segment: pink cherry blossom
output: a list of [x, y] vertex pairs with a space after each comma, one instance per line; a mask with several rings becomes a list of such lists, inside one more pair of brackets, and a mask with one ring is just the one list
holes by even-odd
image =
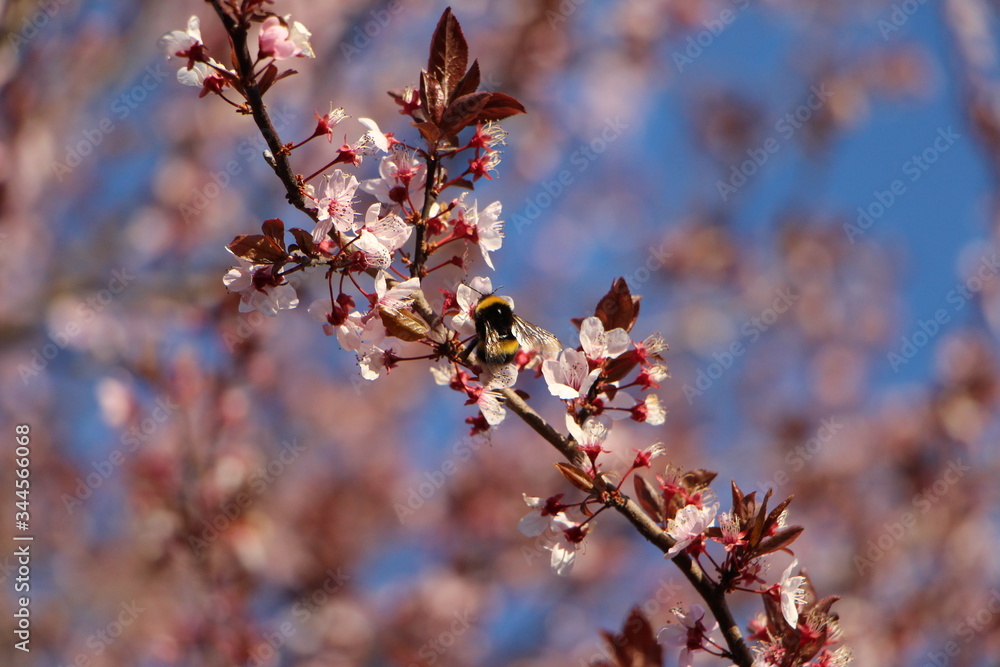
[[502, 207], [501, 202], [495, 201], [481, 211], [476, 207], [478, 202], [474, 201], [472, 206], [464, 210], [464, 217], [467, 225], [475, 229], [477, 242], [486, 263], [492, 270], [494, 267], [490, 253], [501, 248], [503, 237], [503, 221], [499, 219]]
[[668, 522], [667, 531], [668, 535], [675, 540], [675, 544], [666, 552], [665, 557], [670, 558], [676, 555], [703, 537], [706, 530], [713, 525], [719, 506], [716, 504], [708, 507], [699, 507], [695, 505], [688, 505], [680, 509], [672, 520]]
[[283, 20], [273, 14], [262, 23], [259, 38], [259, 54], [261, 58], [274, 58], [276, 62], [298, 56], [311, 58], [315, 57], [309, 41], [311, 34], [300, 22], [293, 22], [289, 25], [290, 16]]
[[551, 394], [565, 400], [570, 400], [586, 396], [592, 386], [601, 372], [600, 368], [590, 371], [586, 356], [581, 352], [567, 347], [560, 355], [558, 359], [544, 361], [542, 365], [542, 372]]
[[279, 310], [296, 308], [299, 302], [295, 289], [282, 279], [272, 276], [273, 265], [260, 266], [252, 264], [246, 260], [238, 257], [239, 265], [230, 269], [224, 276], [223, 281], [227, 288], [232, 292], [240, 294], [239, 311], [244, 313], [256, 310], [269, 317], [275, 316]]
[[[423, 162], [404, 148], [395, 148], [381, 160], [379, 167], [379, 178], [366, 180], [362, 185], [363, 190], [372, 194], [381, 202], [392, 204], [398, 204], [406, 200], [410, 193], [419, 192], [424, 188], [426, 176], [426, 168]], [[416, 203], [419, 207], [422, 196]]]
[[806, 592], [803, 587], [806, 580], [805, 576], [792, 576], [792, 573], [799, 564], [796, 558], [784, 571], [779, 581], [778, 588], [782, 615], [791, 627], [796, 627], [799, 616], [798, 607], [806, 602]]
[[678, 665], [685, 667], [691, 667], [694, 652], [703, 648], [704, 643], [708, 636], [718, 628], [718, 624], [714, 622], [712, 627], [708, 628], [704, 625], [705, 609], [698, 604], [692, 604], [688, 614], [681, 611], [673, 611], [680, 625], [669, 625], [662, 628], [658, 634], [658, 641], [668, 647], [681, 648]]
[[343, 233], [356, 231], [356, 212], [353, 207], [355, 194], [359, 184], [355, 176], [346, 174], [338, 168], [327, 180], [324, 191], [324, 196], [318, 202], [317, 222], [313, 232], [313, 239], [315, 243], [320, 243], [334, 227]]
[[598, 361], [608, 358], [614, 358], [625, 352], [629, 347], [631, 343], [628, 333], [623, 329], [619, 328], [606, 332], [602, 321], [598, 318], [593, 316], [585, 319], [580, 328], [580, 339], [581, 345], [588, 358]]
[[198, 52], [204, 48], [200, 31], [200, 20], [198, 16], [191, 16], [188, 22], [187, 29], [183, 31], [179, 30], [174, 30], [160, 38], [159, 45], [164, 51], [168, 57], [190, 58], [193, 54], [197, 59]]

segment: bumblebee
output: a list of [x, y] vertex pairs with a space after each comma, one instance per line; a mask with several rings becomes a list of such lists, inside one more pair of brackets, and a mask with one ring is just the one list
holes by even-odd
[[505, 298], [489, 294], [481, 297], [473, 311], [476, 335], [466, 352], [466, 357], [475, 347], [477, 359], [491, 371], [512, 363], [519, 349], [541, 352], [544, 356], [555, 356], [563, 349], [556, 336], [544, 329], [529, 322], [514, 314], [512, 306]]

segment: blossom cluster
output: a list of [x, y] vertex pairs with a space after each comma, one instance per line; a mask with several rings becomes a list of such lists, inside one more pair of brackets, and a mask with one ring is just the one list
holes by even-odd
[[[409, 116], [424, 142], [412, 145], [381, 129], [374, 119], [358, 118], [365, 131], [357, 140], [340, 144], [326, 164], [295, 183], [312, 228], [286, 228], [282, 219], [265, 220], [261, 234], [239, 235], [227, 248], [239, 261], [224, 277], [224, 284], [240, 297], [240, 312], [256, 310], [268, 316], [299, 306], [299, 296], [287, 277], [310, 270], [326, 271], [327, 294], [309, 304], [308, 313], [345, 349], [356, 354], [361, 376], [369, 381], [384, 376], [404, 360], [432, 360], [437, 381], [464, 393], [480, 412], [468, 420], [475, 435], [499, 424], [507, 413], [497, 391], [511, 386], [525, 366], [538, 368], [537, 353], [523, 346], [513, 363], [497, 369], [467, 353], [477, 334], [474, 310], [480, 298], [493, 292], [490, 278], [463, 280], [434, 307], [421, 289], [424, 278], [437, 270], [467, 270], [469, 248], [477, 249], [487, 266], [494, 269], [493, 256], [504, 239], [501, 202], [482, 205], [468, 193], [481, 178], [489, 179], [499, 164], [506, 133], [496, 121], [524, 111], [519, 102], [501, 93], [479, 91], [479, 65], [467, 63], [467, 48], [455, 18], [447, 11], [438, 26], [427, 68], [421, 72], [419, 85], [392, 93], [402, 115]], [[580, 417], [572, 425], [583, 428], [589, 420], [629, 418], [655, 425], [663, 423], [665, 411], [654, 393], [636, 399], [629, 390], [646, 392], [667, 375], [658, 355], [665, 346], [657, 335], [635, 343], [628, 336], [638, 311], [622, 280], [627, 307], [612, 323], [607, 304], [580, 324], [580, 346], [567, 348], [541, 361], [540, 370], [550, 391]], [[313, 57], [307, 28], [288, 17], [282, 18], [251, 8], [243, 18], [260, 24], [257, 55], [249, 71], [241, 71], [238, 57], [228, 69], [209, 56], [197, 17], [192, 17], [186, 31], [173, 31], [160, 40], [168, 56], [185, 60], [177, 76], [184, 83], [198, 79], [204, 94], [214, 93], [245, 112], [247, 107], [226, 96], [245, 93], [252, 83], [263, 92], [290, 73], [270, 69], [284, 59]], [[317, 114], [314, 131], [300, 142], [282, 145], [288, 156], [314, 138], [325, 137], [332, 143], [335, 128], [348, 118], [346, 111], [331, 104], [329, 113]], [[377, 176], [361, 179], [356, 171], [370, 155], [380, 155]], [[632, 382], [624, 383], [627, 373], [640, 369]], [[446, 199], [447, 189], [463, 191]], [[442, 257], [434, 266], [427, 261], [436, 255]]]
[[[719, 586], [725, 591], [743, 591], [761, 594], [766, 612], [751, 622], [749, 639], [757, 641], [755, 666], [808, 665], [814, 667], [828, 667], [847, 664], [852, 656], [847, 646], [836, 646], [841, 640], [837, 617], [829, 611], [836, 597], [817, 600], [806, 576], [794, 574], [799, 562], [794, 558], [776, 583], [767, 586], [764, 577], [767, 565], [763, 558], [778, 551], [786, 551], [803, 530], [800, 526], [786, 526], [788, 498], [768, 512], [769, 491], [759, 502], [755, 493], [744, 495], [736, 484], [732, 485], [733, 506], [730, 512], [719, 513], [719, 505], [707, 486], [715, 474], [696, 470], [683, 475], [673, 470], [664, 475], [656, 475], [657, 486], [636, 478], [636, 486], [647, 510], [666, 524], [664, 528], [675, 544], [664, 556], [670, 558], [682, 553], [699, 561], [704, 557], [711, 563]], [[695, 604], [688, 613], [677, 612], [678, 625], [667, 625], [658, 636], [665, 645], [681, 649], [680, 665], [690, 665], [693, 654], [699, 650], [721, 655], [721, 647], [711, 636], [717, 625], [710, 628], [703, 625], [704, 610]], [[724, 556], [720, 562], [709, 553], [708, 547], [711, 542], [721, 545]]]

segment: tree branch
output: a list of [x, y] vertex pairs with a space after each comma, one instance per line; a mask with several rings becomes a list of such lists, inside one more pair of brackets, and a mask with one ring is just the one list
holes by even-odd
[[[285, 187], [287, 200], [298, 209], [315, 219], [301, 191], [299, 180], [291, 168], [287, 152], [272, 123], [253, 75], [254, 65], [247, 42], [249, 25], [239, 21], [225, 10], [220, 0], [209, 0], [222, 22], [231, 40], [236, 61], [237, 71], [249, 109], [273, 157], [272, 168]], [[694, 560], [682, 553], [671, 559], [702, 597], [720, 626], [733, 660], [741, 667], [752, 667], [753, 658], [728, 606], [723, 588], [711, 580]], [[611, 483], [599, 477], [596, 482], [598, 488], [608, 500], [607, 504], [626, 518], [642, 536], [665, 554], [675, 543], [642, 509], [636, 502], [616, 489]], [[571, 463], [581, 465], [586, 458], [572, 437], [562, 435], [513, 390], [508, 388], [501, 391], [509, 408]], [[414, 261], [411, 266], [411, 276], [421, 277], [426, 259], [424, 244], [425, 225], [436, 196], [434, 191], [439, 163], [438, 157], [429, 155], [425, 196], [420, 220], [416, 224]], [[440, 325], [440, 320], [419, 291], [414, 299], [415, 309], [434, 327]]]
[[301, 191], [299, 180], [291, 167], [287, 152], [273, 125], [254, 77], [254, 66], [248, 46], [248, 25], [240, 22], [226, 11], [220, 0], [209, 0], [230, 37], [236, 62], [237, 72], [252, 116], [273, 157], [272, 168], [286, 189], [286, 199], [294, 206], [315, 221], [315, 214], [311, 212]]
[[[698, 564], [686, 554], [682, 553], [671, 559], [705, 601], [710, 611], [718, 622], [734, 662], [741, 667], [752, 667], [753, 657], [729, 608], [723, 587], [710, 579]], [[633, 500], [619, 491], [608, 481], [598, 477], [596, 483], [604, 486], [598, 490], [610, 499], [609, 504], [629, 521], [641, 535], [665, 554], [674, 544], [674, 540]], [[561, 434], [546, 421], [514, 391], [508, 388], [501, 391], [507, 402], [507, 406], [544, 439], [554, 446], [569, 462], [579, 466], [584, 460], [584, 455], [572, 438]]]
[[556, 448], [569, 462], [579, 466], [585, 462], [584, 453], [580, 450], [572, 437], [562, 435], [546, 421], [512, 389], [506, 388], [499, 392], [504, 396], [507, 406], [516, 414], [530, 427]]

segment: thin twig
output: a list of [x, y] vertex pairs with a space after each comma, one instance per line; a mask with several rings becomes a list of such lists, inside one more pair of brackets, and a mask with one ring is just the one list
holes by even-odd
[[414, 258], [411, 268], [411, 276], [422, 278], [424, 273], [424, 267], [427, 257], [425, 238], [426, 223], [430, 215], [431, 208], [436, 200], [435, 185], [439, 163], [439, 158], [433, 155], [428, 157], [425, 187], [425, 195], [420, 219], [416, 224]]
[[291, 167], [287, 152], [270, 118], [253, 74], [253, 64], [248, 45], [248, 26], [238, 21], [223, 8], [220, 0], [209, 0], [223, 24], [230, 38], [236, 60], [237, 72], [253, 118], [273, 157], [272, 168], [285, 187], [287, 200], [298, 209], [315, 219], [315, 214], [311, 212], [301, 191], [298, 179]]

